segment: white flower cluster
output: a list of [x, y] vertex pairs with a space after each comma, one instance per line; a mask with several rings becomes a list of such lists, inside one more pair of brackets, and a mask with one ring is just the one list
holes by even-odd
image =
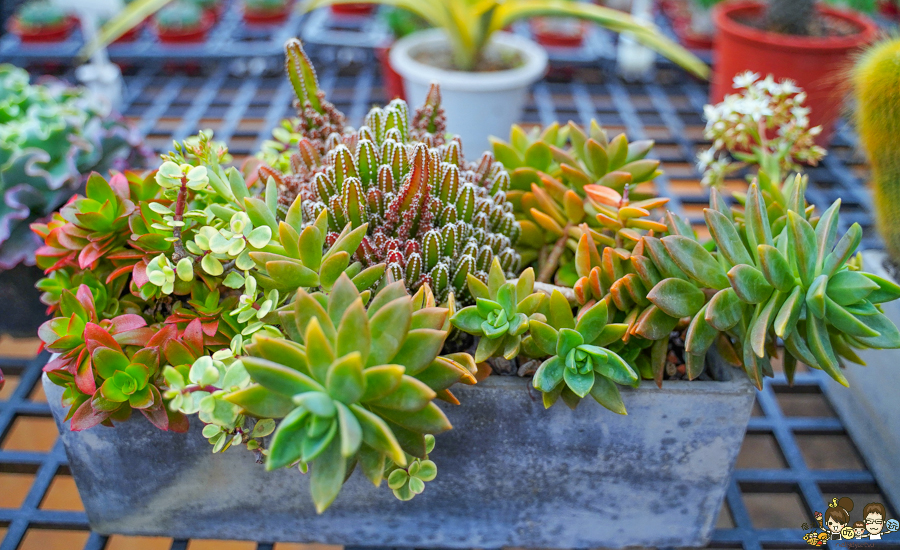
[[[813, 142], [822, 130], [822, 126], [810, 127], [810, 109], [804, 106], [806, 95], [793, 81], [787, 79], [777, 83], [771, 75], [763, 79], [756, 73], [746, 72], [735, 76], [733, 86], [740, 92], [728, 95], [719, 105], [705, 105], [704, 115], [707, 122], [704, 136], [713, 142], [711, 148], [698, 154], [697, 167], [702, 174], [704, 185], [719, 185], [730, 174], [749, 164], [756, 164], [765, 167], [773, 164], [783, 172], [797, 169], [800, 163], [816, 165], [827, 152]], [[739, 161], [732, 163], [731, 156]]]

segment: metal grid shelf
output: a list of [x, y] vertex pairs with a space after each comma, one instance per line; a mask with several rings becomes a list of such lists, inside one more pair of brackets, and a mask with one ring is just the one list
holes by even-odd
[[[781, 377], [768, 381], [757, 397], [757, 406], [710, 548], [743, 548], [749, 550], [805, 547], [800, 523], [813, 523], [812, 512], [824, 510], [826, 498], [846, 495], [858, 502], [881, 501], [895, 510], [881, 495], [877, 482], [857, 454], [849, 435], [821, 392], [825, 382], [817, 373], [799, 373], [793, 388]], [[595, 69], [576, 69], [571, 80], [536, 84], [523, 117], [523, 124], [541, 124], [571, 119], [584, 123], [595, 117], [613, 134], [625, 131], [632, 139], [651, 138], [657, 141], [655, 153], [663, 162], [666, 174], [655, 181], [656, 191], [671, 199], [670, 207], [699, 225], [708, 196], [694, 167], [694, 154], [709, 145], [702, 140], [702, 107], [707, 97], [704, 85], [664, 65], [653, 82], [629, 84]], [[31, 361], [0, 359], [0, 366], [11, 381], [0, 395], [0, 521], [1, 550], [49, 548], [46, 536], [68, 537], [62, 548], [113, 549], [132, 548], [128, 539], [91, 534], [83, 511], [53, 495], [66, 485], [73, 491], [65, 456], [38, 387], [44, 356]], [[237, 161], [253, 153], [282, 117], [290, 115], [291, 88], [286, 79], [275, 69], [255, 76], [235, 71], [235, 65], [220, 64], [206, 67], [201, 74], [166, 74], [161, 63], [147, 63], [128, 72], [124, 112], [156, 150], [162, 150], [200, 128], [213, 128], [217, 138], [229, 143]], [[881, 247], [869, 217], [870, 197], [860, 178], [866, 170], [849, 129], [841, 126], [827, 161], [810, 171], [809, 199], [821, 209], [837, 198], [843, 199], [842, 225], [859, 222], [865, 230], [867, 247]], [[370, 105], [385, 102], [381, 79], [369, 50], [342, 57], [338, 48], [324, 47], [312, 51], [324, 91], [353, 124], [359, 124]], [[199, 541], [165, 540], [152, 547], [179, 549], [220, 548]], [[258, 542], [236, 549], [283, 550], [308, 547]], [[744, 184], [737, 179], [729, 184], [738, 189]]]

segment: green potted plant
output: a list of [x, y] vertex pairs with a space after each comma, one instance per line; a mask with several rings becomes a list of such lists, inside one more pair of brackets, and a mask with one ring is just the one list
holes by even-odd
[[[414, 104], [424, 103], [431, 82], [441, 84], [444, 107], [451, 122], [450, 130], [460, 136], [464, 145], [473, 154], [488, 147], [487, 135], [503, 135], [520, 116], [528, 87], [544, 75], [547, 65], [546, 52], [533, 42], [502, 31], [514, 22], [540, 16], [572, 17], [593, 22], [619, 32], [629, 31], [639, 41], [651, 47], [700, 76], [707, 75], [707, 67], [690, 53], [662, 36], [656, 29], [637, 22], [621, 12], [592, 4], [564, 0], [474, 3], [462, 0], [453, 0], [445, 3], [408, 2], [401, 5], [424, 19], [433, 29], [414, 33], [398, 41], [391, 49], [391, 65], [403, 78], [407, 97]], [[344, 5], [350, 0], [314, 0], [304, 3], [307, 10], [329, 5]], [[373, 0], [374, 4], [395, 4]]]
[[[103, 533], [452, 547], [491, 546], [702, 545], [709, 537], [749, 418], [754, 384], [770, 373], [777, 335], [789, 342], [784, 364], [796, 356], [840, 379], [835, 352], [844, 357], [852, 347], [900, 347], [900, 331], [883, 320], [877, 305], [900, 297], [900, 287], [853, 268], [858, 225], [838, 241], [836, 205], [817, 218], [803, 198], [804, 179], [770, 180], [762, 170], [736, 213], [714, 191], [706, 219], [715, 240], [705, 246], [697, 241], [686, 221], [668, 212], [661, 223], [649, 219], [653, 203], [631, 202], [629, 183], [659, 169], [645, 158], [650, 144], [609, 138], [601, 127], [553, 126], [534, 136], [514, 131], [510, 151], [466, 161], [458, 137], [448, 136], [437, 86], [414, 114], [400, 99], [369, 112], [360, 128], [354, 130], [325, 98], [298, 40], [286, 43], [288, 76], [297, 96], [297, 117], [285, 123], [255, 162], [228, 169], [227, 149], [204, 132], [176, 146], [156, 173], [92, 177], [81, 196], [36, 230], [47, 242], [39, 264], [71, 265], [87, 253], [92, 263], [69, 278], [53, 274], [56, 316], [38, 332], [55, 357], [45, 366], [44, 386], [92, 527]], [[541, 224], [582, 217], [581, 235], [574, 234], [575, 288], [552, 287], [535, 280], [552, 253], [535, 255], [539, 268], [525, 267], [523, 209]], [[490, 464], [499, 457], [514, 471], [529, 471], [529, 483], [499, 475]], [[514, 362], [523, 376], [491, 376], [500, 359]], [[628, 505], [647, 511], [634, 521], [606, 513]], [[536, 173], [529, 198], [507, 194]], [[671, 491], [685, 501], [673, 521]], [[749, 379], [725, 365], [725, 358], [743, 365]], [[513, 175], [503, 166], [525, 152]], [[666, 373], [676, 354], [684, 372]]]
[[0, 220], [0, 299], [8, 308], [0, 326], [0, 331], [18, 336], [30, 335], [47, 316], [38, 302], [34, 285], [43, 273], [35, 267], [35, 253], [42, 243], [29, 229], [29, 224], [54, 212], [84, 184], [86, 174], [92, 171], [107, 172], [127, 165], [140, 166], [144, 157], [139, 142], [131, 129], [119, 119], [110, 115], [108, 108], [81, 89], [67, 87], [59, 81], [45, 80], [38, 84], [30, 84], [27, 71], [8, 65], [0, 65], [0, 86], [3, 90], [0, 111], [0, 186], [4, 197]]
[[244, 0], [243, 7], [243, 17], [245, 22], [252, 25], [271, 25], [280, 23], [286, 20], [290, 14], [292, 2], [287, 0]]
[[838, 81], [844, 66], [848, 64], [853, 53], [873, 41], [877, 31], [877, 25], [862, 13], [838, 8], [871, 11], [875, 4], [868, 0], [834, 0], [835, 7], [809, 0], [775, 0], [766, 4], [754, 1], [728, 2], [720, 4], [714, 14], [717, 35], [714, 53], [717, 60], [711, 83], [711, 103], [718, 103], [730, 92], [733, 77], [748, 70], [763, 75], [771, 74], [777, 79], [790, 78], [807, 92], [813, 126], [823, 126], [823, 132], [818, 139], [820, 145], [826, 145], [841, 110], [842, 96], [834, 92], [834, 83]]
[[[884, 250], [868, 249], [862, 252], [862, 262], [873, 272], [896, 283], [898, 279], [896, 266], [900, 255], [900, 239], [897, 232], [894, 195], [898, 188], [898, 176], [892, 130], [898, 119], [895, 86], [900, 80], [896, 67], [900, 57], [900, 42], [895, 38], [886, 38], [870, 46], [857, 60], [849, 76], [853, 88], [855, 125], [871, 170], [869, 180], [872, 191], [872, 207], [877, 229], [885, 245]], [[859, 356], [868, 364], [864, 372], [848, 371], [847, 376], [851, 383], [850, 391], [843, 392], [826, 385], [829, 399], [848, 426], [867, 463], [878, 476], [883, 491], [891, 498], [900, 498], [900, 479], [892, 466], [900, 449], [896, 412], [898, 375], [895, 368], [897, 353], [876, 354], [863, 350]], [[896, 304], [885, 304], [884, 312], [895, 323], [900, 322], [900, 311]], [[876, 426], [871, 423], [871, 411], [883, 411], [883, 421]]]
[[9, 20], [7, 26], [9, 31], [18, 36], [23, 43], [61, 42], [67, 39], [77, 24], [77, 19], [67, 13], [59, 7], [46, 0], [32, 0], [23, 4]]
[[214, 26], [216, 17], [211, 11], [205, 10], [195, 3], [190, 1], [177, 0], [162, 8], [153, 16], [152, 25], [160, 42], [168, 44], [177, 44], [203, 42], [208, 32]]

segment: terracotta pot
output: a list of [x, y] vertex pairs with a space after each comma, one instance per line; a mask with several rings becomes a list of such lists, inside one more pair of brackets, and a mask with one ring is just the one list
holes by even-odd
[[714, 48], [715, 61], [710, 97], [711, 103], [718, 103], [728, 94], [733, 92], [732, 81], [734, 76], [748, 70], [764, 75], [772, 74], [777, 80], [791, 78], [808, 93], [807, 106], [811, 108], [810, 121], [812, 126], [823, 125], [823, 131], [818, 140], [820, 145], [826, 145], [830, 139], [835, 121], [840, 114], [843, 98], [839, 83], [842, 75], [856, 50], [872, 42], [878, 29], [875, 23], [858, 13], [837, 10], [821, 6], [817, 8], [820, 14], [858, 29], [856, 33], [845, 36], [814, 37], [785, 35], [756, 29], [737, 22], [742, 19], [761, 17], [766, 5], [753, 1], [743, 1], [719, 5], [713, 14], [717, 32]]
[[19, 37], [20, 41], [24, 43], [50, 43], [61, 42], [67, 39], [75, 27], [78, 23], [78, 19], [73, 16], [68, 16], [64, 21], [56, 25], [44, 27], [30, 28], [22, 26], [16, 17], [10, 18], [7, 27], [8, 31]]
[[555, 20], [541, 17], [530, 20], [530, 25], [533, 37], [540, 44], [547, 47], [575, 48], [580, 47], [583, 43], [586, 29], [586, 25], [583, 21], [559, 20]]
[[200, 24], [196, 27], [188, 29], [165, 29], [160, 27], [156, 21], [153, 22], [153, 27], [161, 43], [170, 44], [178, 44], [203, 42], [206, 38], [208, 31], [215, 25], [215, 18], [213, 14], [207, 11], [203, 13]]
[[376, 10], [376, 5], [364, 3], [355, 3], [351, 4], [347, 4], [331, 5], [330, 8], [333, 14], [339, 15], [362, 16], [366, 16], [371, 14]]
[[379, 47], [375, 49], [375, 55], [380, 64], [382, 72], [382, 76], [386, 95], [389, 100], [395, 98], [406, 99], [404, 90], [403, 79], [393, 68], [390, 63], [390, 46], [385, 47]]
[[246, 23], [250, 25], [272, 25], [284, 22], [290, 15], [292, 7], [289, 2], [280, 8], [275, 10], [259, 10], [253, 9], [245, 4], [243, 7], [243, 18]]

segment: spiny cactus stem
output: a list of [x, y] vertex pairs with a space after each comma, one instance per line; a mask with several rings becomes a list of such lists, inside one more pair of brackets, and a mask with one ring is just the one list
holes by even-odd
[[[552, 295], [553, 291], [557, 290], [562, 293], [569, 303], [573, 306], [579, 305], [574, 291], [572, 288], [555, 285], [547, 283], [535, 282], [533, 288], [535, 292], [540, 292], [545, 294], [548, 296]], [[518, 282], [518, 278], [511, 279], [508, 281], [516, 285]]]
[[560, 260], [566, 248], [569, 236], [568, 235], [570, 226], [568, 223], [564, 229], [563, 236], [559, 238], [552, 249], [540, 271], [537, 282], [548, 283], [553, 275], [556, 271]]
[[[187, 176], [183, 176], [181, 185], [176, 202], [176, 206], [173, 218], [176, 223], [183, 221], [183, 216], [186, 202], [187, 188]], [[182, 238], [182, 229], [181, 225], [175, 225], [173, 231], [173, 236], [175, 240], [173, 244], [174, 250], [172, 260], [176, 263], [182, 259], [189, 256], [183, 245]]]

